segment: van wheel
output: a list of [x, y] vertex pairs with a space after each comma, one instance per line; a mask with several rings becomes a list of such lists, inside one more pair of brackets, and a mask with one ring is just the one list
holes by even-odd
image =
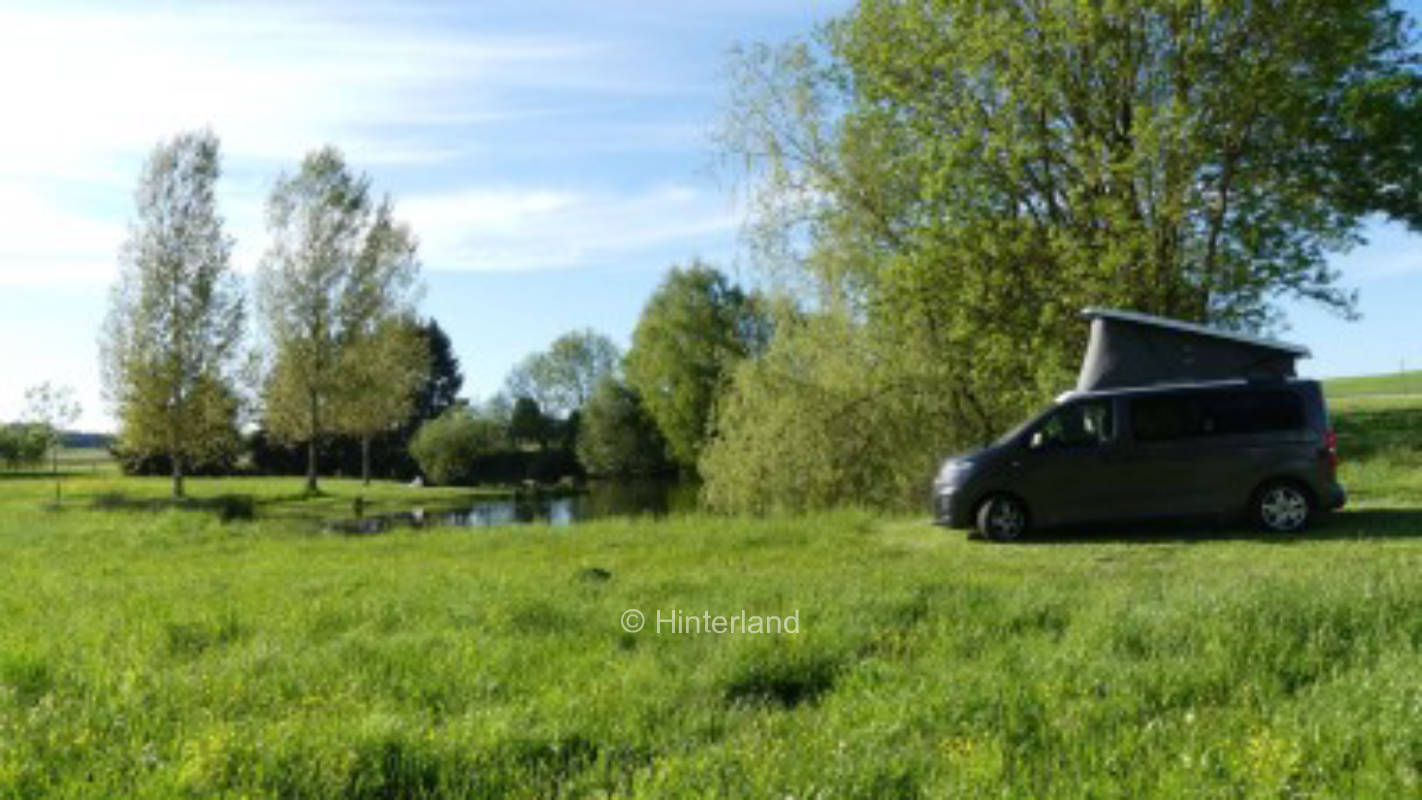
[[1008, 495], [995, 495], [990, 497], [979, 506], [976, 518], [977, 529], [982, 536], [994, 541], [1005, 542], [1018, 540], [1028, 529], [1029, 519], [1026, 507], [1021, 501]]
[[1266, 484], [1257, 491], [1252, 501], [1251, 514], [1255, 522], [1260, 528], [1273, 533], [1292, 533], [1303, 529], [1308, 521], [1311, 509], [1311, 502], [1306, 492], [1296, 484], [1285, 481], [1277, 481]]

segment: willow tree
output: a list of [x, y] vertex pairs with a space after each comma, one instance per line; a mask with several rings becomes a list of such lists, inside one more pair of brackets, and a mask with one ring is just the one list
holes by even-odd
[[306, 491], [318, 492], [318, 453], [323, 437], [344, 427], [343, 415], [360, 406], [361, 394], [389, 390], [353, 373], [353, 351], [380, 329], [382, 319], [411, 313], [419, 270], [414, 240], [407, 227], [393, 222], [393, 207], [388, 198], [377, 207], [371, 202], [369, 178], [351, 173], [338, 149], [327, 147], [306, 155], [296, 175], [282, 175], [268, 200], [268, 222], [273, 241], [258, 272], [259, 298], [266, 336], [275, 353], [263, 389], [265, 421], [270, 432], [280, 440], [307, 445]]
[[136, 194], [137, 218], [122, 253], [121, 277], [112, 289], [101, 345], [106, 397], [114, 404], [120, 425], [120, 441], [126, 450], [165, 454], [171, 463], [173, 497], [183, 497], [185, 465], [236, 448], [236, 408], [234, 384], [245, 319], [243, 289], [229, 262], [232, 245], [216, 207], [215, 187], [220, 174], [218, 137], [206, 131], [185, 133], [155, 147], [144, 168]]
[[762, 347], [763, 326], [754, 301], [717, 269], [695, 260], [687, 268], [673, 267], [646, 303], [633, 334], [632, 346], [624, 360], [628, 385], [634, 389], [668, 444], [668, 456], [684, 469], [692, 470], [709, 435], [711, 412], [736, 363]]
[[[1076, 312], [1085, 305], [1112, 305], [1238, 329], [1257, 330], [1278, 322], [1281, 298], [1304, 299], [1350, 315], [1356, 303], [1328, 258], [1356, 243], [1370, 212], [1422, 224], [1422, 85], [1402, 15], [1382, 0], [1143, 0], [1139, 2], [1051, 0], [865, 0], [811, 41], [744, 49], [735, 64], [731, 114], [723, 135], [728, 157], [746, 170], [755, 210], [752, 239], [759, 257], [817, 310], [842, 316], [857, 341], [874, 349], [876, 380], [863, 384], [859, 402], [912, 414], [922, 444], [904, 452], [898, 470], [928, 477], [935, 453], [982, 441], [1067, 384], [1085, 338]], [[844, 462], [854, 450], [825, 447], [826, 474], [858, 475], [869, 462]], [[754, 429], [760, 416], [737, 400], [739, 428]], [[785, 347], [804, 357], [837, 359], [834, 349]], [[744, 398], [786, 396], [745, 385]], [[808, 402], [838, 391], [794, 393]], [[882, 417], [880, 423], [898, 430], [910, 421]], [[765, 380], [765, 370], [745, 370], [745, 381]]]

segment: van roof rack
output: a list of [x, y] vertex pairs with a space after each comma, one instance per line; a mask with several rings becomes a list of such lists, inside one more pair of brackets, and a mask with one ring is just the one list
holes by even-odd
[[1241, 379], [1252, 380], [1283, 379], [1295, 376], [1295, 360], [1311, 356], [1307, 347], [1271, 339], [1232, 332], [1170, 318], [1109, 308], [1087, 307], [1081, 315], [1091, 321], [1090, 337], [1077, 383], [1077, 392], [1172, 383]]

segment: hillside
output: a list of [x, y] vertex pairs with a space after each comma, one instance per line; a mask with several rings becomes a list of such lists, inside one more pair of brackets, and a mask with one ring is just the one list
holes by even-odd
[[1422, 395], [1422, 370], [1411, 370], [1403, 372], [1398, 372], [1375, 375], [1332, 378], [1322, 381], [1326, 395], [1331, 398], [1364, 395], [1396, 395], [1415, 394]]

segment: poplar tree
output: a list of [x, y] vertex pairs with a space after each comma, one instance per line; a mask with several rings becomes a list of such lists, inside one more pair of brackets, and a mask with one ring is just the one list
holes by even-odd
[[142, 172], [136, 196], [137, 217], [122, 253], [121, 277], [112, 289], [101, 345], [106, 397], [116, 407], [122, 445], [129, 450], [166, 454], [171, 462], [173, 498], [183, 498], [185, 465], [236, 446], [236, 394], [233, 387], [246, 316], [242, 288], [230, 264], [232, 240], [224, 233], [214, 191], [220, 174], [219, 141], [211, 131], [187, 132], [155, 147]]
[[273, 240], [258, 273], [260, 306], [267, 340], [273, 349], [273, 363], [263, 387], [266, 428], [279, 440], [307, 445], [306, 490], [318, 492], [318, 453], [323, 437], [350, 428], [348, 417], [368, 392], [405, 391], [404, 381], [394, 379], [384, 388], [357, 370], [357, 349], [372, 347], [366, 340], [385, 328], [384, 319], [411, 313], [419, 269], [414, 238], [406, 226], [394, 222], [392, 201], [372, 204], [369, 178], [351, 173], [338, 149], [328, 146], [305, 156], [296, 175], [282, 175], [268, 201], [268, 222]]

